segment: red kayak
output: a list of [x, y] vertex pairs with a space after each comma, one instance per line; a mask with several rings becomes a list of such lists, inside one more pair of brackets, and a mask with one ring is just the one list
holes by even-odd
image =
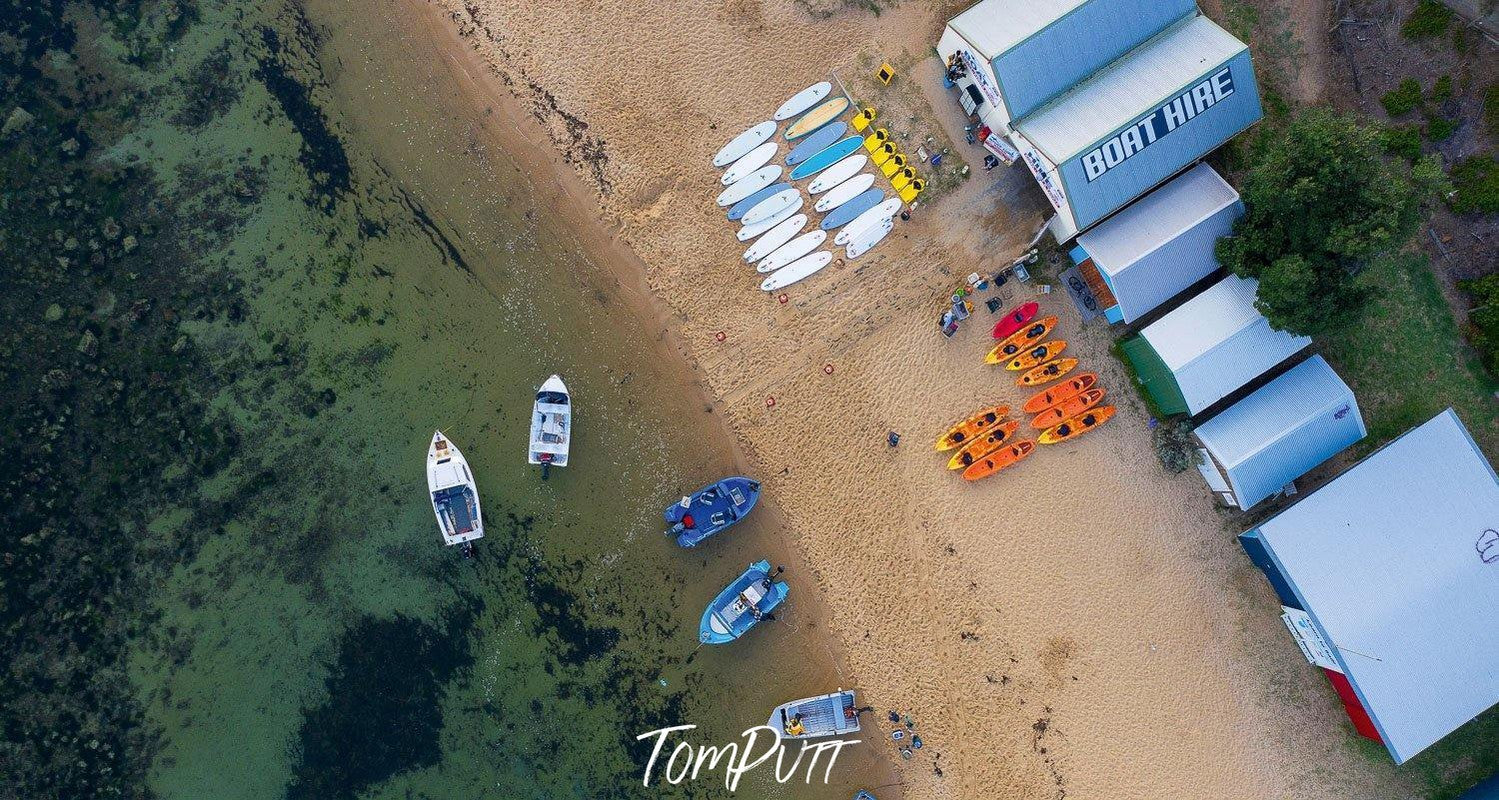
[[993, 328], [993, 339], [1004, 339], [1017, 332], [1037, 315], [1040, 306], [1035, 302], [1029, 302], [1024, 304], [1017, 309], [1000, 320]]

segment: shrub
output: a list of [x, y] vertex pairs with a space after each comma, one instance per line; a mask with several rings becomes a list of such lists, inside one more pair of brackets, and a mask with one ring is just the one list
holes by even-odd
[[1485, 126], [1491, 136], [1499, 137], [1499, 83], [1489, 84], [1485, 91], [1483, 107], [1483, 117]]
[[1164, 468], [1172, 474], [1177, 474], [1197, 465], [1200, 460], [1196, 445], [1191, 435], [1192, 427], [1187, 419], [1164, 420], [1154, 428], [1153, 437], [1156, 452]]
[[1385, 128], [1382, 132], [1383, 145], [1387, 152], [1414, 162], [1421, 154], [1422, 133], [1419, 125], [1403, 125]]
[[1442, 75], [1436, 81], [1433, 87], [1430, 97], [1432, 101], [1439, 104], [1444, 103], [1449, 100], [1454, 96], [1454, 84], [1451, 75]]
[[1384, 94], [1380, 101], [1388, 114], [1392, 117], [1398, 117], [1409, 113], [1417, 108], [1422, 100], [1422, 91], [1418, 82], [1413, 78], [1407, 77], [1401, 81], [1397, 88]]
[[1499, 213], [1499, 164], [1492, 155], [1477, 155], [1452, 165], [1450, 176], [1454, 190], [1450, 200], [1451, 208], [1459, 213]]
[[1469, 321], [1466, 328], [1470, 341], [1479, 352], [1484, 364], [1489, 370], [1499, 374], [1499, 274], [1491, 274], [1478, 279], [1459, 281], [1457, 287], [1474, 298], [1475, 306], [1469, 314]]
[[1434, 142], [1444, 141], [1452, 136], [1459, 126], [1459, 122], [1437, 114], [1427, 114], [1427, 134], [1429, 139]]
[[1450, 9], [1436, 0], [1421, 0], [1401, 28], [1401, 32], [1404, 37], [1412, 40], [1429, 38], [1444, 35], [1449, 28], [1454, 15]]

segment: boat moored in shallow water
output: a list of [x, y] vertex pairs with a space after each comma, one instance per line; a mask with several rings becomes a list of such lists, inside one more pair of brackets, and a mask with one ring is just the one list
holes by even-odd
[[571, 434], [571, 415], [572, 407], [568, 390], [560, 376], [553, 374], [538, 389], [531, 416], [528, 457], [528, 463], [542, 465], [544, 478], [550, 466], [565, 467], [568, 463]]
[[761, 488], [758, 482], [745, 477], [736, 476], [723, 479], [707, 486], [668, 507], [664, 513], [665, 521], [672, 526], [668, 533], [676, 537], [677, 543], [684, 547], [692, 547], [713, 535], [733, 525], [748, 515], [756, 504]]
[[709, 644], [724, 644], [735, 640], [764, 619], [783, 602], [789, 593], [789, 585], [773, 580], [780, 570], [772, 574], [769, 562], [763, 559], [750, 565], [744, 573], [726, 587], [705, 610], [700, 623], [700, 641]]
[[458, 448], [449, 441], [441, 431], [436, 431], [432, 438], [427, 458], [427, 475], [430, 497], [442, 537], [445, 544], [471, 546], [467, 544], [484, 536], [480, 503], [475, 482], [466, 460]]
[[853, 691], [840, 690], [834, 693], [791, 701], [779, 706], [773, 711], [767, 724], [775, 729], [782, 738], [807, 739], [858, 732], [860, 728], [860, 711], [855, 704], [855, 695]]

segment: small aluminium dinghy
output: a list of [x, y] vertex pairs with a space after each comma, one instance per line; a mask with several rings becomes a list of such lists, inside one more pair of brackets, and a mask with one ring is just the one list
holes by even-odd
[[855, 692], [841, 690], [835, 693], [792, 701], [781, 705], [773, 711], [767, 724], [774, 729], [784, 738], [807, 739], [858, 732], [860, 728], [859, 711], [855, 704]]
[[683, 498], [666, 509], [663, 516], [671, 527], [667, 534], [675, 535], [678, 545], [685, 547], [692, 547], [743, 519], [754, 507], [760, 493], [760, 484], [752, 479], [737, 476], [723, 479]]
[[780, 570], [772, 574], [769, 562], [763, 559], [750, 565], [746, 571], [724, 589], [705, 611], [700, 622], [700, 641], [707, 644], [724, 644], [735, 640], [764, 619], [784, 601], [789, 592], [788, 584], [773, 580]]
[[464, 456], [440, 431], [435, 431], [429, 448], [426, 467], [430, 496], [443, 540], [448, 545], [462, 545], [466, 555], [471, 547], [469, 543], [483, 536], [482, 515], [475, 482]]
[[558, 375], [552, 375], [538, 388], [531, 418], [528, 463], [542, 465], [544, 479], [550, 466], [566, 467], [568, 463], [571, 428], [571, 409], [570, 396], [564, 383]]

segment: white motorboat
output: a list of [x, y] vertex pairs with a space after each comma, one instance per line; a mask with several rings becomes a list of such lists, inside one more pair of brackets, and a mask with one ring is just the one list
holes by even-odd
[[530, 425], [528, 463], [543, 465], [543, 476], [549, 466], [567, 467], [572, 429], [570, 396], [566, 386], [558, 375], [552, 375], [538, 388]]
[[475, 481], [464, 456], [441, 432], [437, 431], [433, 436], [427, 458], [427, 477], [432, 504], [444, 542], [449, 545], [465, 544], [483, 537], [482, 515]]

